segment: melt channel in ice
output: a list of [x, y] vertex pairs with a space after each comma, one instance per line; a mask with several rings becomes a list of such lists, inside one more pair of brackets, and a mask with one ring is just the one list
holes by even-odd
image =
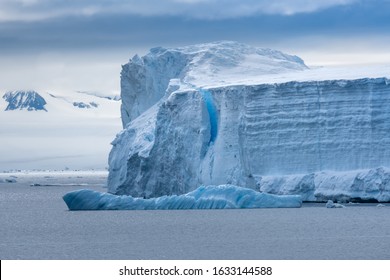
[[301, 196], [297, 195], [286, 195], [282, 196], [263, 193], [251, 189], [228, 185], [221, 185], [219, 186], [202, 186], [191, 192], [181, 195], [164, 196], [146, 199], [123, 195], [121, 196], [84, 189], [71, 192], [66, 194], [63, 198], [69, 209], [70, 210], [163, 210], [186, 209], [222, 209], [255, 208], [299, 208], [302, 204]]
[[211, 92], [207, 90], [203, 89], [198, 89], [200, 92], [205, 102], [207, 110], [209, 115], [210, 123], [210, 143], [215, 141], [218, 131], [218, 116], [217, 109], [213, 101], [213, 98]]

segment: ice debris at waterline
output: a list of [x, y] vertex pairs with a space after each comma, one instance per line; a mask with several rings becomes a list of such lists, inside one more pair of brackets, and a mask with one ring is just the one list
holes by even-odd
[[328, 202], [326, 204], [326, 208], [347, 208], [343, 205], [338, 203], [334, 203], [332, 200], [328, 200]]
[[254, 190], [230, 185], [222, 185], [218, 186], [202, 186], [191, 192], [181, 195], [164, 196], [155, 198], [144, 199], [124, 195], [120, 196], [107, 193], [103, 193], [85, 189], [71, 192], [66, 194], [63, 198], [69, 209], [70, 210], [163, 210], [186, 209], [227, 209], [250, 208], [299, 208], [302, 204], [301, 196], [297, 195], [289, 195], [281, 196], [261, 193]]

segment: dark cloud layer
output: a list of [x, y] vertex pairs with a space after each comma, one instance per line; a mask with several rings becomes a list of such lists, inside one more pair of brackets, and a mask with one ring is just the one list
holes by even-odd
[[3, 22], [0, 27], [0, 50], [4, 52], [30, 52], [57, 49], [96, 49], [136, 47], [162, 45], [172, 46], [199, 42], [219, 40], [236, 40], [251, 43], [263, 43], [281, 41], [287, 38], [318, 35], [333, 37], [376, 35], [389, 36], [390, 20], [390, 2], [371, 1], [353, 5], [339, 6], [311, 13], [301, 13], [293, 15], [274, 15], [266, 14], [254, 16], [228, 19], [208, 20], [174, 16], [140, 16], [120, 14], [113, 15], [109, 14], [101, 14], [89, 16], [69, 16], [34, 22]]
[[15, 21], [26, 21], [30, 22], [75, 15], [86, 16], [108, 14], [114, 15], [121, 14], [147, 16], [182, 16], [187, 18], [206, 19], [225, 19], [266, 14], [274, 14], [291, 15], [299, 13], [309, 13], [336, 6], [350, 5], [360, 0], [280, 0], [276, 1], [272, 0], [163, 0], [142, 0], [144, 1], [134, 0], [119, 1], [117, 0], [2, 0], [0, 3], [0, 22]]

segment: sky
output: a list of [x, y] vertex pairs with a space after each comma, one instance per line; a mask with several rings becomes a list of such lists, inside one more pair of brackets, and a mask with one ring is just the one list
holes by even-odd
[[119, 95], [120, 87], [119, 83], [121, 66], [137, 53], [144, 56], [150, 48], [157, 46], [172, 47], [222, 40], [232, 40], [260, 47], [276, 49], [299, 56], [310, 66], [326, 65], [390, 63], [390, 0], [206, 0], [21, 0], [0, 0], [0, 90], [32, 89], [40, 91], [95, 91]]

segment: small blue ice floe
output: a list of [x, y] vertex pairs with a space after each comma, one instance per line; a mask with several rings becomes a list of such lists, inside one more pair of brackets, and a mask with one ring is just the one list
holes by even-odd
[[302, 203], [301, 195], [287, 195], [281, 196], [263, 193], [251, 189], [239, 187], [231, 185], [221, 185], [219, 186], [202, 186], [193, 191], [186, 194], [166, 196], [146, 199], [123, 195], [121, 196], [84, 189], [71, 192], [66, 194], [63, 198], [69, 209], [70, 210], [163, 210], [186, 209], [228, 209], [251, 208], [296, 208], [301, 207]]

